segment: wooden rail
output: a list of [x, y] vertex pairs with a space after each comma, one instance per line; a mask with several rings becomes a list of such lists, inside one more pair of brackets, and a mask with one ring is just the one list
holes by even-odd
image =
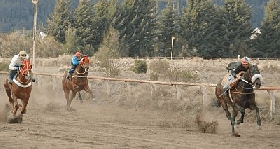
[[[104, 80], [113, 81], [115, 81], [131, 82], [144, 83], [157, 84], [166, 85], [175, 86], [177, 93], [177, 99], [182, 99], [182, 94], [180, 90], [176, 86], [178, 85], [193, 86], [202, 86], [203, 92], [203, 101], [204, 103], [207, 97], [206, 95], [207, 95], [205, 87], [215, 87], [216, 85], [217, 84], [209, 83], [195, 83], [177, 82], [170, 82], [152, 81], [143, 80], [131, 79], [124, 79], [112, 78], [96, 76], [88, 76], [88, 79]], [[273, 112], [274, 114], [276, 109], [275, 102], [275, 97], [273, 93], [274, 90], [280, 90], [280, 87], [268, 86], [260, 86], [262, 87], [258, 89], [256, 87], [255, 90], [266, 90], [268, 93], [270, 97], [270, 117], [273, 118]], [[37, 75], [56, 76], [64, 76], [60, 74], [52, 74], [40, 73], [36, 73]]]
[[[205, 87], [215, 87], [216, 85], [217, 84], [209, 83], [196, 83], [178, 82], [171, 82], [153, 81], [142, 80], [132, 79], [125, 79], [113, 78], [97, 76], [89, 76], [86, 78], [91, 79], [100, 80], [117, 81], [130, 82], [145, 83], [154, 84], [167, 85], [174, 86], [176, 87], [177, 95], [177, 99], [182, 99], [182, 94], [180, 90], [177, 86], [179, 85], [192, 86], [201, 86], [203, 90], [203, 102], [205, 101], [207, 97], [205, 96], [207, 95]], [[255, 90], [266, 90], [268, 93], [270, 97], [270, 113], [271, 119], [273, 116], [273, 112], [274, 114], [276, 109], [275, 106], [275, 97], [273, 93], [274, 90], [280, 90], [280, 87], [268, 86], [262, 86], [262, 87], [258, 89], [256, 87]], [[56, 74], [38, 73], [34, 73], [35, 75], [50, 76], [62, 77], [64, 75], [62, 74]], [[7, 72], [0, 72], [0, 74], [7, 74]]]

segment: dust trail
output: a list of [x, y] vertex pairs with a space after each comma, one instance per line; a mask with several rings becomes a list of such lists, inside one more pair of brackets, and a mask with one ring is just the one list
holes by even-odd
[[10, 109], [8, 104], [0, 104], [0, 123], [6, 123], [7, 121], [7, 113], [8, 113]]

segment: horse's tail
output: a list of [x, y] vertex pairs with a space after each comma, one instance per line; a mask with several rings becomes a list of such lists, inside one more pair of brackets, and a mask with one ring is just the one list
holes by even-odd
[[62, 79], [62, 83], [65, 83], [67, 80], [67, 72], [65, 70], [65, 72]]
[[4, 87], [7, 95], [10, 99], [11, 97], [11, 89], [9, 84], [10, 84], [7, 78], [4, 83]]
[[215, 88], [215, 94], [217, 98], [212, 101], [212, 106], [219, 107], [221, 106], [220, 100], [218, 99], [222, 98], [219, 96], [224, 93], [223, 86], [221, 85], [221, 81], [219, 81], [219, 84], [218, 82]]
[[68, 77], [67, 76], [67, 71], [65, 71], [63, 77], [64, 78]]

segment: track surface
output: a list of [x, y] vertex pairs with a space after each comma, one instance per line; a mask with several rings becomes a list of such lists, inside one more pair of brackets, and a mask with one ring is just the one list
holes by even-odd
[[[176, 92], [173, 87], [163, 87], [157, 84], [153, 93], [155, 97], [151, 97], [151, 86], [143, 84], [131, 83], [121, 83], [121, 84], [102, 81], [91, 82], [91, 87], [95, 95], [96, 100], [85, 100], [82, 104], [76, 99], [74, 99], [72, 105], [73, 110], [67, 111], [65, 106], [66, 102], [63, 95], [61, 85], [61, 78], [49, 77], [41, 77], [37, 76], [38, 82], [34, 84], [30, 101], [27, 108], [27, 112], [23, 119], [23, 123], [19, 124], [8, 124], [4, 118], [6, 114], [4, 110], [5, 105], [8, 101], [7, 97], [1, 84], [0, 93], [1, 98], [0, 107], [0, 149], [14, 149], [18, 148], [29, 149], [93, 149], [213, 149], [234, 149], [238, 148], [247, 149], [280, 149], [280, 126], [269, 120], [269, 97], [266, 91], [258, 91], [257, 96], [261, 111], [262, 125], [262, 129], [258, 131], [254, 117], [254, 111], [248, 113], [245, 117], [245, 123], [238, 126], [237, 131], [241, 136], [240, 138], [231, 137], [231, 129], [230, 122], [226, 119], [225, 114], [222, 108], [211, 107], [206, 105], [206, 108], [202, 106], [202, 96], [200, 87], [186, 88], [181, 87], [183, 99], [180, 101], [176, 100]], [[195, 122], [195, 116], [203, 113], [205, 120], [209, 121], [214, 120], [219, 123], [217, 134], [201, 133], [197, 129]], [[272, 85], [278, 79], [278, 75], [266, 75], [266, 84]], [[224, 66], [214, 71], [209, 71], [207, 75], [215, 79], [223, 75], [216, 77], [215, 71], [224, 74]], [[215, 97], [212, 89], [208, 89], [207, 97], [209, 100]], [[277, 78], [267, 78], [270, 76], [274, 76]], [[217, 82], [217, 80], [211, 80], [211, 82]], [[4, 81], [3, 75], [0, 79]], [[205, 72], [200, 72], [201, 76]]]
[[76, 148], [100, 148], [104, 149], [125, 148], [147, 148], [160, 149], [164, 148], [168, 149], [191, 148], [189, 149], [204, 148], [222, 149], [229, 148], [250, 148], [261, 149], [280, 148], [280, 126], [264, 123], [261, 130], [256, 130], [256, 123], [245, 123], [239, 126], [237, 130], [241, 134], [241, 138], [235, 138], [230, 136], [230, 127], [229, 122], [225, 120], [223, 113], [219, 115], [219, 130], [217, 134], [211, 134], [201, 133], [195, 130], [189, 130], [181, 128], [163, 128], [155, 123], [160, 120], [161, 113], [149, 111], [142, 109], [126, 109], [113, 105], [106, 105], [96, 102], [86, 101], [80, 104], [78, 100], [73, 100], [73, 111], [67, 111], [63, 103], [50, 100], [51, 102], [47, 104], [42, 104], [42, 101], [35, 102], [33, 101], [29, 104], [28, 112], [24, 117], [23, 123], [19, 124], [14, 124], [0, 123], [0, 148], [30, 148], [34, 149], [47, 148], [67, 149]]

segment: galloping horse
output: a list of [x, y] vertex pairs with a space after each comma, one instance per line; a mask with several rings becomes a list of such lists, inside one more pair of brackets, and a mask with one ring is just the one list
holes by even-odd
[[[32, 88], [32, 82], [30, 76], [30, 75], [32, 72], [32, 66], [29, 59], [26, 60], [23, 60], [20, 69], [15, 76], [12, 83], [9, 83], [8, 79], [5, 81], [4, 86], [6, 93], [9, 98], [9, 101], [11, 105], [12, 110], [12, 114], [16, 117], [17, 112], [20, 107], [21, 107], [21, 113], [18, 118], [22, 118], [23, 114], [27, 113], [26, 112], [26, 109], [30, 96]], [[22, 103], [22, 105], [18, 103], [18, 99], [21, 99]]]
[[[260, 88], [262, 79], [262, 77], [258, 68], [256, 65], [251, 65], [247, 71], [246, 72], [242, 72], [238, 75], [240, 75], [240, 79], [237, 84], [235, 88], [231, 89], [229, 89], [226, 93], [223, 89], [223, 81], [224, 79], [220, 81], [217, 85], [215, 89], [215, 94], [219, 102], [222, 106], [226, 113], [226, 117], [231, 121], [232, 131], [232, 136], [240, 137], [240, 135], [235, 132], [234, 127], [235, 123], [235, 119], [238, 114], [238, 111], [240, 111], [241, 115], [240, 119], [237, 121], [237, 125], [244, 122], [243, 121], [245, 113], [245, 109], [250, 108], [248, 109], [255, 110], [256, 112], [257, 124], [260, 128], [261, 124], [261, 120], [259, 114], [259, 109], [256, 104], [255, 97], [254, 88], [252, 87]], [[228, 109], [228, 105], [232, 107], [233, 111], [232, 112], [232, 116]], [[228, 78], [228, 75], [226, 75], [225, 78]]]
[[[67, 79], [67, 72], [64, 74], [62, 82], [63, 89], [67, 103], [67, 107], [68, 111], [70, 109], [70, 105], [73, 99], [79, 91], [84, 90], [88, 93], [90, 94], [91, 98], [93, 98], [93, 94], [88, 85], [88, 78], [87, 78], [89, 66], [89, 59], [87, 55], [84, 55], [82, 59], [80, 60], [80, 64], [76, 67], [73, 74], [73, 78], [71, 80]], [[70, 90], [73, 93], [71, 94], [70, 95]]]

